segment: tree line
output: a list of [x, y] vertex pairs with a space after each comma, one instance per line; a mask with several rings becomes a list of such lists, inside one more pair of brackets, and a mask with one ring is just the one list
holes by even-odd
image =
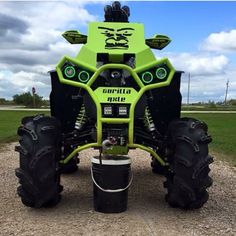
[[46, 106], [50, 104], [49, 103], [46, 99], [45, 101], [42, 96], [40, 96], [37, 94], [35, 93], [33, 96], [30, 92], [26, 92], [26, 93], [19, 94], [15, 94], [13, 97], [13, 100], [10, 101], [5, 99], [6, 98], [0, 98], [0, 105], [21, 105], [27, 107], [34, 107], [38, 108], [42, 106]]

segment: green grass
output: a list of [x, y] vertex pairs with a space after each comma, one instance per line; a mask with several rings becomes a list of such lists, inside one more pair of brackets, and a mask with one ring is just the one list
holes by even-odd
[[[215, 114], [211, 113], [207, 114], [196, 114], [188, 113], [181, 116], [193, 117], [201, 120], [207, 123], [209, 128], [209, 132], [213, 138], [213, 142], [210, 145], [210, 149], [216, 152], [221, 153], [226, 155], [222, 155], [225, 160], [232, 164], [236, 166], [236, 114]], [[30, 111], [0, 111], [0, 144], [18, 140], [17, 139], [17, 129], [21, 122], [21, 119], [25, 116], [35, 115], [40, 112]], [[44, 112], [42, 113], [48, 114], [48, 112]]]
[[219, 153], [226, 154], [223, 158], [230, 163], [236, 166], [236, 114], [215, 114], [211, 113], [207, 114], [198, 114], [194, 113], [196, 114], [182, 114], [182, 116], [191, 117], [202, 120], [203, 121], [208, 124], [208, 130], [211, 135], [213, 139], [213, 141], [210, 145], [210, 150], [212, 150]]
[[[30, 111], [0, 111], [0, 143], [4, 143], [14, 141], [18, 140], [17, 139], [17, 129], [21, 123], [21, 119], [25, 116], [29, 116], [38, 114], [40, 112]], [[44, 112], [42, 113], [47, 113], [45, 112]]]
[[182, 107], [182, 111], [236, 111], [236, 106], [233, 106], [229, 105], [225, 106], [221, 105], [222, 106], [216, 105], [212, 106], [208, 105], [209, 106], [205, 105], [206, 106], [202, 105], [183, 105]]

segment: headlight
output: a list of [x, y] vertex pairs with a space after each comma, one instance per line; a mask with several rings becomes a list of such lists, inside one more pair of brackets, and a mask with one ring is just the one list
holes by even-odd
[[67, 78], [73, 78], [75, 76], [76, 72], [75, 68], [72, 66], [66, 66], [64, 69], [64, 73]]
[[166, 78], [168, 73], [167, 72], [166, 68], [162, 67], [160, 67], [156, 69], [156, 77], [161, 80], [162, 80]]
[[83, 83], [86, 83], [90, 78], [90, 76], [88, 72], [83, 70], [79, 72], [78, 77], [79, 81]]
[[151, 72], [147, 71], [143, 73], [142, 72], [142, 77], [141, 77], [143, 82], [147, 84], [152, 82], [153, 80], [153, 76]]
[[166, 80], [167, 80], [171, 70], [168, 66], [167, 64], [162, 64], [157, 66], [156, 66], [147, 70], [148, 71], [144, 71], [138, 74], [140, 78], [144, 85], [146, 85], [163, 82]]
[[61, 68], [61, 72], [62, 72], [64, 78], [67, 79], [77, 82], [84, 83], [84, 84], [88, 82], [93, 75], [93, 72], [90, 71], [86, 68], [81, 67], [83, 66], [77, 65], [69, 61], [66, 61]]

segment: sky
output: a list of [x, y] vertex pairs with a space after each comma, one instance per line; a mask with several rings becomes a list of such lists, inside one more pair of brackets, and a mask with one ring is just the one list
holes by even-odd
[[[224, 101], [227, 80], [229, 80], [229, 88], [228, 99], [236, 99], [236, 2], [212, 2], [197, 1], [193, 2], [147, 1], [121, 1], [123, 5], [128, 5], [131, 10], [130, 22], [143, 23], [145, 28], [145, 37], [149, 38], [156, 34], [163, 34], [169, 36], [172, 40], [171, 44], [161, 51], [155, 49], [153, 52], [157, 58], [168, 57], [176, 69], [185, 71], [182, 77], [181, 91], [183, 96], [183, 102], [187, 101], [188, 76], [190, 73], [190, 102]], [[76, 29], [86, 34], [88, 23], [92, 21], [103, 21], [103, 7], [107, 4], [111, 4], [111, 1], [87, 1], [83, 0], [75, 1], [66, 1], [0, 1], [0, 98], [12, 99], [14, 94], [30, 91], [34, 86], [37, 93], [47, 99], [50, 92], [50, 79], [48, 71], [52, 70], [63, 55], [76, 56], [81, 46], [68, 44], [61, 35], [65, 30]]]

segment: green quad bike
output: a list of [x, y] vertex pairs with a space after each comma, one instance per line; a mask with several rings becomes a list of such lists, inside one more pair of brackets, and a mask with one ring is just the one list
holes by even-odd
[[35, 208], [56, 205], [60, 200], [63, 188], [60, 184], [60, 177], [61, 173], [77, 171], [78, 153], [83, 150], [90, 148], [99, 150], [100, 154], [125, 155], [132, 149], [141, 149], [150, 153], [152, 159], [151, 166], [154, 173], [164, 174], [166, 178], [164, 186], [167, 190], [166, 200], [170, 206], [185, 209], [194, 209], [202, 207], [208, 199], [208, 193], [206, 189], [212, 185], [212, 180], [209, 176], [209, 164], [213, 162], [213, 158], [208, 154], [208, 145], [212, 139], [207, 133], [207, 124], [192, 118], [180, 118], [181, 104], [180, 84], [181, 72], [175, 70], [167, 58], [157, 60], [151, 49], [162, 49], [172, 41], [167, 36], [157, 35], [149, 39], [144, 39], [144, 29], [142, 24], [127, 22], [130, 12], [127, 6], [121, 7], [120, 2], [115, 2], [110, 6], [105, 6], [105, 22], [93, 22], [89, 24], [88, 37], [75, 30], [67, 31], [62, 36], [72, 44], [84, 44], [76, 58], [64, 56], [57, 65], [55, 70], [50, 72], [52, 88], [50, 96], [51, 117], [42, 115], [23, 118], [18, 131], [20, 145], [15, 148], [20, 154], [20, 168], [16, 169], [16, 175], [19, 179], [20, 184], [17, 191], [24, 205]]

